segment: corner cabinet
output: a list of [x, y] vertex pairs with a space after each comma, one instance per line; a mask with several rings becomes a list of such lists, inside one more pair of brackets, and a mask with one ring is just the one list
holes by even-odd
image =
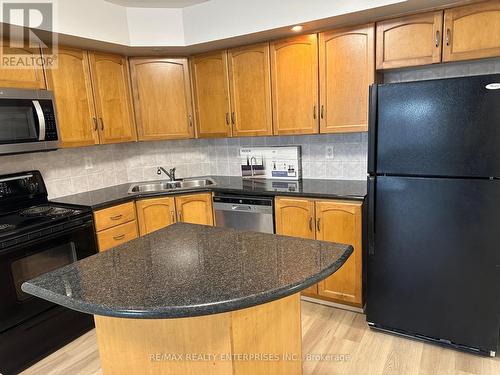
[[274, 135], [303, 134], [317, 134], [319, 130], [318, 107], [319, 100], [318, 95], [318, 45], [316, 33], [273, 42], [270, 46], [271, 52], [271, 67], [273, 102], [273, 113]]
[[436, 63], [441, 62], [441, 54], [443, 11], [432, 12], [413, 15], [405, 17], [378, 22], [376, 32], [377, 43], [376, 64], [377, 69], [386, 69], [406, 67]]
[[363, 203], [358, 201], [321, 200], [281, 197], [277, 197], [275, 206], [276, 228], [277, 234], [350, 244], [354, 247], [354, 251], [346, 262], [336, 273], [302, 292], [306, 295], [339, 303], [346, 303], [353, 306], [362, 307], [363, 302], [362, 285], [362, 207]]
[[331, 133], [360, 132], [368, 130], [368, 98], [369, 86], [374, 82], [375, 74], [375, 61], [374, 24], [367, 25], [329, 31], [319, 34], [319, 66], [320, 88], [320, 133]]
[[49, 86], [54, 92], [62, 147], [75, 147], [102, 144], [128, 142], [136, 140], [135, 126], [132, 114], [129, 77], [126, 58], [122, 56], [89, 52], [84, 50], [65, 48], [58, 48], [58, 63], [56, 68], [47, 71]]
[[195, 114], [197, 130], [197, 135], [199, 138], [220, 137], [230, 137], [232, 133], [230, 114], [231, 111], [229, 99], [229, 88], [227, 70], [227, 53], [224, 51], [195, 56], [191, 61], [191, 70], [194, 95]]
[[[29, 69], [24, 69], [15, 68], [9, 69], [2, 64], [0, 71], [0, 87], [5, 88], [15, 88], [38, 89], [46, 89], [47, 87], [43, 67], [33, 66]], [[5, 42], [0, 42], [2, 45], [2, 52], [4, 56], [9, 54], [27, 56], [30, 60], [33, 59], [38, 60], [41, 56], [41, 52], [40, 48], [19, 48], [7, 47], [2, 44]]]
[[455, 61], [484, 58], [500, 56], [500, 1], [494, 0], [445, 10], [444, 17], [444, 28], [443, 61]]
[[132, 88], [138, 135], [139, 140], [185, 139], [194, 137], [190, 81], [189, 76], [187, 59], [183, 58], [173, 59], [159, 58], [155, 59], [149, 58], [132, 58], [130, 61]]

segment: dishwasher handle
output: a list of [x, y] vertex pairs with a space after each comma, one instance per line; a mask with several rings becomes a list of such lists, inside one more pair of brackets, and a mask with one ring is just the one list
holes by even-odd
[[234, 211], [252, 211], [252, 206], [248, 205], [232, 205], [231, 209]]

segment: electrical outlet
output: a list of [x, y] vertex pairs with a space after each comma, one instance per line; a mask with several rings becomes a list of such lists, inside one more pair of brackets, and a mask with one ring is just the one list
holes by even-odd
[[91, 157], [84, 157], [85, 166], [85, 170], [88, 170], [93, 168], [93, 162]]
[[327, 146], [326, 149], [325, 155], [325, 159], [330, 160], [334, 159], [334, 151], [333, 146]]

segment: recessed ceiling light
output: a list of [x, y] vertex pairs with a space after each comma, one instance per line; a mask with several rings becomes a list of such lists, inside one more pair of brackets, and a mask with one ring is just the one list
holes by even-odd
[[295, 25], [297, 26], [294, 26], [290, 29], [294, 32], [299, 32], [303, 30], [303, 26], [299, 25]]

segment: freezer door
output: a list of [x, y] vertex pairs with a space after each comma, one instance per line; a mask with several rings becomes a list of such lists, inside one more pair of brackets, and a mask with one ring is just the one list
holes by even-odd
[[500, 89], [487, 89], [495, 87], [492, 83], [500, 83], [500, 74], [493, 75], [393, 84], [379, 85], [377, 91], [376, 134], [370, 138], [370, 150], [376, 150], [376, 174], [431, 176], [487, 177], [500, 176]]
[[499, 234], [500, 212], [500, 180], [494, 180], [394, 177], [378, 177], [370, 180], [370, 192], [374, 201], [370, 208], [370, 227], [375, 244], [368, 256], [368, 272], [367, 321], [382, 327], [414, 335], [420, 335], [486, 351], [496, 350], [500, 324], [500, 253]]

